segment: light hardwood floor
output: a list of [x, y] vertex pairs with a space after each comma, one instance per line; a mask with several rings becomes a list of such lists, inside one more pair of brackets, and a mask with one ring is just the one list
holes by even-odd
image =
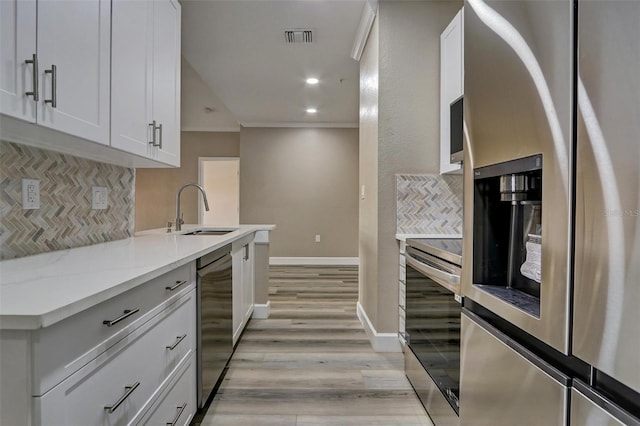
[[357, 267], [278, 266], [270, 268], [270, 298], [272, 306], [270, 318], [266, 320], [251, 320], [240, 341], [229, 365], [228, 371], [201, 424], [205, 426], [224, 425], [432, 425], [404, 374], [402, 353], [374, 353], [356, 315], [358, 284]]

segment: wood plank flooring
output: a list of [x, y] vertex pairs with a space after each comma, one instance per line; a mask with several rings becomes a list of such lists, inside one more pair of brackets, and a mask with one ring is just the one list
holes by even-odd
[[270, 318], [266, 320], [251, 320], [240, 341], [229, 365], [228, 371], [201, 424], [205, 426], [230, 425], [432, 425], [404, 374], [402, 353], [374, 353], [356, 315], [358, 288], [357, 267], [275, 266], [270, 268], [270, 298], [272, 306]]

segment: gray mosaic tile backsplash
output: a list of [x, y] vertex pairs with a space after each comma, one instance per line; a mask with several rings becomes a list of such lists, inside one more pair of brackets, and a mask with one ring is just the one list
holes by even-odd
[[432, 174], [397, 174], [396, 179], [397, 203], [397, 234], [462, 234], [463, 212], [463, 177], [458, 175], [447, 175], [443, 176]]
[[[93, 161], [22, 145], [0, 141], [0, 259], [9, 259], [40, 253], [88, 245], [131, 237], [134, 232], [134, 206], [135, 170], [127, 168]], [[22, 178], [40, 179], [40, 210], [22, 210]], [[92, 210], [92, 186], [108, 187], [108, 207], [103, 210]]]

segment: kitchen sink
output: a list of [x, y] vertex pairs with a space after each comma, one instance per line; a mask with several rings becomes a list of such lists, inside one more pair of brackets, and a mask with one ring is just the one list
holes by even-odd
[[194, 230], [187, 233], [181, 234], [184, 235], [225, 235], [227, 234], [235, 231], [235, 229], [228, 230], [201, 229], [197, 229], [199, 230]]

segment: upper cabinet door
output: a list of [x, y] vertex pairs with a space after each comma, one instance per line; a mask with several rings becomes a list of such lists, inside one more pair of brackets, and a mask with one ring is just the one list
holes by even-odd
[[461, 164], [456, 163], [450, 164], [450, 104], [462, 96], [464, 80], [463, 65], [463, 10], [460, 10], [443, 32], [440, 39], [440, 58], [441, 62], [440, 71], [440, 173], [462, 172]]
[[136, 0], [114, 0], [112, 12], [112, 50], [111, 145], [116, 148], [172, 166], [179, 166], [180, 134], [180, 6], [177, 1], [167, 0], [146, 1]]
[[124, 151], [150, 158], [154, 149], [150, 143], [152, 139], [152, 84], [153, 32], [153, 1], [114, 0], [112, 4], [112, 35], [111, 92], [111, 145]]
[[109, 144], [110, 68], [110, 22], [111, 0], [60, 1], [56, 0], [38, 0], [38, 24], [37, 39], [40, 79], [41, 100], [38, 104], [38, 124], [103, 144]]
[[0, 113], [8, 115], [32, 122], [36, 120], [36, 90], [38, 76], [37, 71], [37, 61], [33, 62], [36, 51], [36, 0], [1, 0], [0, 6]]
[[153, 37], [154, 41], [153, 56], [153, 119], [163, 128], [158, 130], [158, 148], [153, 157], [161, 162], [176, 166], [180, 166], [180, 97], [181, 37], [181, 7], [177, 0], [154, 1], [154, 16]]

